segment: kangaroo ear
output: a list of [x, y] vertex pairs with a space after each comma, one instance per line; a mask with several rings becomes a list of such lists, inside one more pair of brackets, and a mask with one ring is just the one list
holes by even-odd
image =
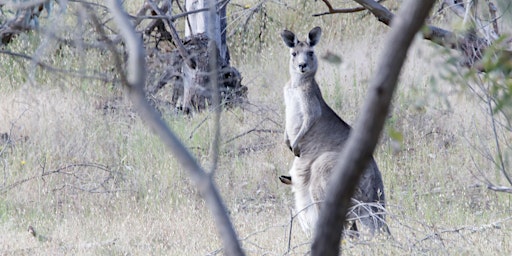
[[311, 47], [315, 46], [319, 41], [321, 36], [321, 28], [319, 27], [315, 27], [309, 32], [307, 42], [310, 46]]
[[297, 38], [293, 32], [286, 30], [284, 30], [281, 32], [281, 36], [284, 42], [287, 46], [291, 48], [295, 47], [298, 43], [298, 39]]

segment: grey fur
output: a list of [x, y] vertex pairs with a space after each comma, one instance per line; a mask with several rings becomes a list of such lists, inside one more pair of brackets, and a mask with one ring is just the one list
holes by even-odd
[[[339, 158], [342, 149], [350, 133], [351, 127], [338, 116], [325, 102], [319, 87], [315, 79], [318, 63], [313, 47], [319, 42], [321, 34], [321, 27], [315, 27], [309, 33], [305, 42], [299, 41], [293, 32], [285, 30], [280, 34], [286, 46], [290, 48], [290, 60], [289, 69], [291, 78], [284, 87], [284, 96], [286, 107], [286, 120], [284, 137], [285, 143], [292, 151], [295, 156], [289, 179], [286, 175], [280, 178], [283, 183], [291, 184], [294, 193], [296, 209], [302, 228], [306, 233], [311, 234], [318, 218], [318, 213], [321, 206], [320, 202], [325, 199], [327, 184], [330, 178], [332, 169]], [[349, 214], [349, 218], [357, 219], [373, 233], [383, 227], [387, 229], [384, 219], [385, 198], [382, 177], [373, 156], [368, 166], [353, 197], [354, 205], [356, 205]]]

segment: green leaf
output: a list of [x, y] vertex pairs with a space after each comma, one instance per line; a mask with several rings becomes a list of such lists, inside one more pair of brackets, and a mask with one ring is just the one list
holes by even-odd
[[323, 55], [321, 57], [322, 59], [333, 64], [340, 65], [342, 62], [342, 58], [340, 56], [329, 51], [328, 51]]
[[404, 142], [403, 141], [403, 136], [401, 132], [394, 129], [395, 128], [389, 127], [388, 128], [388, 135], [391, 139], [400, 143]]

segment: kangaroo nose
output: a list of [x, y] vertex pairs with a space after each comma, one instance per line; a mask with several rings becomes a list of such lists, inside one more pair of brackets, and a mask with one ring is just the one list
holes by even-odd
[[301, 63], [298, 65], [300, 70], [303, 71], [305, 71], [303, 70], [307, 67], [307, 63]]

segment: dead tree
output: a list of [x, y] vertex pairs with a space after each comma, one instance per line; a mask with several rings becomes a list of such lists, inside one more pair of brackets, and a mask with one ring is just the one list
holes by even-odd
[[[218, 95], [222, 105], [236, 105], [246, 101], [247, 87], [242, 85], [242, 77], [236, 68], [230, 66], [229, 51], [226, 42], [226, 13], [227, 1], [185, 1], [185, 8], [182, 13], [174, 16], [171, 15], [172, 1], [164, 1], [160, 6], [152, 1], [148, 0], [139, 12], [139, 16], [149, 10], [153, 16], [162, 17], [161, 19], [155, 19], [145, 30], [146, 37], [156, 32], [158, 34], [157, 45], [163, 40], [171, 41], [174, 48], [168, 55], [170, 62], [167, 68], [160, 77], [148, 90], [149, 94], [154, 94], [169, 83], [172, 87], [171, 104], [187, 113], [202, 110], [214, 104], [214, 98]], [[183, 39], [181, 39], [174, 25], [174, 21], [179, 18], [185, 18], [185, 31]], [[210, 8], [214, 8], [215, 12], [209, 12]]]

